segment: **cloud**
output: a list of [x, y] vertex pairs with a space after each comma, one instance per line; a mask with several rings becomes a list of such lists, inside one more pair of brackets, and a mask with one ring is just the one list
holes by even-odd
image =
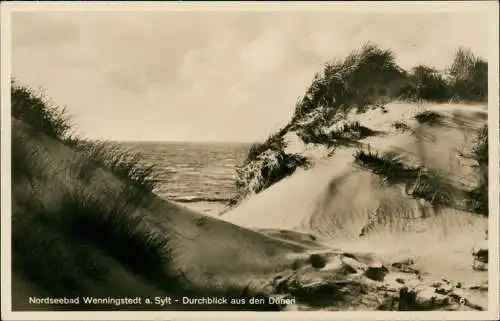
[[341, 57], [368, 40], [394, 50], [400, 63], [405, 67], [422, 62], [442, 66], [449, 62], [457, 45], [469, 45], [478, 54], [485, 55], [488, 47], [484, 15], [471, 13], [437, 14], [377, 14], [310, 12], [236, 12], [107, 12], [25, 13], [13, 16], [13, 72], [21, 81], [45, 87], [56, 102], [67, 106], [80, 130], [90, 137], [131, 140], [237, 140], [252, 141], [265, 138], [270, 132], [285, 124], [292, 114], [297, 97], [302, 95], [316, 72], [320, 71], [324, 62], [336, 57]]

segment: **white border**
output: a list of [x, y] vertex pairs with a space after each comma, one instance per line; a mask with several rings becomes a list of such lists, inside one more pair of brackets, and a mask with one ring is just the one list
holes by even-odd
[[[204, 2], [123, 2], [119, 3], [87, 2], [44, 2], [40, 3], [26, 2], [1, 2], [1, 9], [1, 86], [1, 190], [2, 194], [1, 211], [1, 241], [2, 249], [1, 262], [2, 320], [173, 320], [205, 320], [209, 319], [246, 320], [264, 319], [277, 320], [403, 320], [492, 320], [499, 319], [499, 236], [498, 232], [499, 220], [500, 191], [499, 150], [499, 58], [498, 2], [490, 1], [392, 2], [221, 2]], [[475, 11], [487, 13], [491, 24], [489, 66], [489, 157], [490, 193], [489, 250], [491, 259], [489, 261], [489, 310], [481, 312], [388, 312], [376, 311], [354, 312], [170, 312], [11, 312], [10, 237], [10, 215], [3, 215], [11, 212], [10, 195], [10, 107], [10, 13], [16, 11], [57, 11], [156, 11], [160, 10], [179, 11], [323, 11], [331, 10], [350, 12], [437, 12], [442, 11], [465, 12]]]

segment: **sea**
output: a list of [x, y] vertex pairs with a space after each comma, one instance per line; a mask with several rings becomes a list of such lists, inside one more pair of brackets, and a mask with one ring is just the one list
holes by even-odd
[[243, 162], [250, 147], [250, 143], [235, 143], [217, 142], [213, 143], [203, 142], [123, 142], [119, 144], [124, 148], [141, 154], [144, 166], [154, 165], [155, 173], [159, 180], [158, 187], [153, 191], [159, 196], [206, 215], [217, 216], [225, 210], [228, 202], [235, 194], [236, 167]]

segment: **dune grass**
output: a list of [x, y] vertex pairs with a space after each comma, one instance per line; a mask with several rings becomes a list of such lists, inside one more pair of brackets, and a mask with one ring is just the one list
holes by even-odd
[[[407, 71], [397, 65], [394, 52], [384, 49], [372, 43], [367, 43], [358, 50], [353, 51], [343, 59], [335, 59], [324, 64], [323, 70], [315, 75], [310, 85], [296, 103], [293, 115], [290, 121], [283, 129], [272, 135], [264, 143], [256, 144], [251, 148], [243, 165], [256, 161], [259, 155], [265, 153], [273, 143], [277, 142], [289, 131], [295, 131], [304, 142], [322, 144], [330, 147], [340, 145], [352, 145], [353, 141], [346, 138], [346, 130], [325, 133], [326, 129], [343, 119], [352, 111], [362, 113], [371, 108], [380, 108], [386, 113], [385, 104], [395, 100], [413, 102], [483, 102], [487, 101], [488, 63], [480, 57], [476, 57], [469, 49], [461, 47], [457, 51], [450, 67], [445, 70], [438, 70], [432, 66], [418, 65]], [[441, 120], [438, 114], [431, 112], [424, 112], [415, 118], [421, 124], [435, 125]], [[409, 128], [401, 124], [396, 124], [398, 130], [404, 131]], [[244, 193], [248, 187], [238, 188]], [[368, 136], [374, 133], [367, 133], [360, 136]], [[260, 171], [255, 166], [252, 170]], [[240, 184], [247, 184], [243, 180]]]
[[476, 141], [473, 151], [473, 155], [478, 162], [479, 167], [478, 168], [479, 182], [478, 186], [469, 192], [469, 207], [475, 212], [487, 216], [489, 212], [488, 205], [488, 175], [488, 166], [489, 162], [488, 157], [488, 126], [486, 125], [481, 129]]
[[61, 227], [77, 240], [88, 240], [88, 244], [94, 244], [99, 248], [106, 251], [125, 266], [133, 271], [146, 277], [153, 283], [163, 288], [167, 285], [172, 291], [175, 276], [168, 277], [168, 268], [167, 263], [171, 262], [172, 256], [168, 239], [168, 235], [161, 235], [155, 232], [146, 224], [145, 217], [136, 214], [135, 202], [130, 202], [128, 188], [126, 186], [119, 199], [114, 199], [113, 202], [105, 201], [91, 194], [87, 194], [83, 191], [69, 192], [63, 196], [60, 211], [72, 214], [63, 216], [59, 223]]
[[101, 142], [76, 139], [72, 138], [67, 144], [77, 151], [85, 155], [86, 158], [104, 166], [109, 169], [119, 178], [124, 181], [129, 183], [139, 189], [146, 192], [152, 192], [159, 183], [158, 175], [154, 165], [145, 165], [141, 154], [135, 151], [123, 149], [121, 146], [108, 142]]
[[[139, 154], [124, 150], [115, 144], [85, 140], [70, 134], [71, 128], [69, 117], [57, 107], [32, 90], [16, 83], [12, 87], [13, 121], [12, 150], [12, 176], [13, 202], [12, 225], [12, 264], [15, 271], [51, 296], [70, 296], [81, 295], [94, 283], [105, 288], [109, 279], [115, 271], [111, 270], [110, 260], [114, 260], [149, 286], [165, 293], [187, 295], [193, 297], [214, 296], [224, 296], [238, 299], [246, 304], [229, 304], [225, 306], [206, 306], [209, 310], [258, 310], [275, 311], [284, 308], [275, 304], [253, 305], [248, 303], [249, 299], [255, 296], [265, 298], [270, 295], [238, 284], [212, 285], [208, 287], [192, 286], [175, 267], [175, 246], [168, 234], [158, 232], [150, 222], [141, 206], [156, 196], [152, 192], [157, 182], [153, 167], [144, 165]], [[106, 193], [107, 187], [99, 193], [91, 187], [97, 177], [104, 177], [110, 173], [119, 183]], [[74, 155], [69, 163], [51, 152], [53, 148], [60, 149], [42, 137], [49, 137], [73, 150]], [[61, 307], [66, 310], [76, 307]], [[40, 142], [47, 142], [51, 147]], [[100, 307], [86, 307], [92, 309]]]
[[383, 177], [386, 182], [392, 184], [400, 182], [405, 182], [412, 179], [415, 179], [418, 175], [420, 169], [415, 167], [416, 168], [409, 167], [405, 165], [403, 160], [394, 153], [381, 154], [369, 146], [365, 149], [360, 148], [355, 152], [354, 157], [356, 163], [371, 170], [375, 173]]
[[333, 111], [332, 117], [345, 113], [353, 109], [363, 109], [368, 105], [376, 104], [386, 96], [390, 96], [394, 88], [398, 87], [400, 81], [404, 79], [404, 71], [395, 63], [395, 56], [392, 51], [382, 49], [371, 43], [367, 43], [358, 50], [354, 50], [344, 60], [334, 60], [325, 64], [322, 74], [316, 74], [304, 97], [298, 102], [292, 122], [301, 119], [311, 111], [320, 107], [324, 107]]
[[[100, 258], [105, 253], [134, 273], [142, 275], [147, 281], [156, 286], [168, 284], [168, 289], [173, 290], [176, 278], [168, 273], [168, 266], [172, 259], [168, 236], [155, 234], [147, 225], [144, 218], [137, 213], [138, 206], [153, 195], [129, 182], [125, 182], [118, 197], [107, 196], [92, 190], [90, 186], [98, 170], [112, 172], [109, 168], [83, 154], [75, 152], [73, 165], [57, 160], [57, 156], [50, 153], [48, 147], [38, 143], [41, 134], [36, 129], [21, 122], [15, 120], [12, 138], [12, 185], [13, 191], [12, 236], [13, 266], [35, 284], [55, 295], [77, 295], [88, 282], [104, 282], [110, 272]], [[43, 267], [39, 264], [48, 264], [51, 268]]]
[[396, 121], [391, 125], [397, 130], [401, 130], [399, 131], [405, 132], [410, 130], [410, 127], [406, 122], [402, 121]]
[[[308, 158], [298, 154], [285, 153], [286, 144], [283, 140], [283, 136], [279, 132], [270, 136], [264, 143], [254, 143], [250, 148], [243, 165], [237, 168], [236, 195], [228, 202], [228, 206], [233, 206], [237, 204], [249, 194], [261, 192], [280, 180], [293, 174], [297, 168], [307, 168], [312, 164]], [[331, 147], [336, 146], [357, 144], [358, 140], [378, 134], [379, 133], [355, 121], [344, 124], [326, 133], [321, 131], [314, 131], [312, 126], [305, 126], [296, 134], [301, 138], [304, 143], [322, 144]], [[248, 168], [254, 163], [253, 171], [258, 171], [248, 176]], [[251, 184], [253, 189], [248, 189]]]
[[443, 117], [440, 113], [434, 111], [430, 111], [429, 110], [416, 114], [414, 117], [417, 121], [419, 124], [438, 125], [442, 123]]
[[313, 125], [304, 126], [298, 133], [298, 135], [302, 140], [305, 143], [321, 144], [330, 147], [355, 144], [359, 140], [379, 133], [365, 126], [361, 125], [359, 121], [355, 121], [353, 122], [348, 122], [344, 123], [339, 127], [325, 133], [322, 129], [315, 129]]
[[432, 67], [424, 65], [418, 65], [410, 69], [407, 76], [408, 83], [401, 93], [399, 98], [408, 101], [422, 101], [445, 102], [450, 99], [450, 89], [443, 73]]
[[[125, 150], [116, 144], [82, 139], [71, 133], [72, 129], [70, 118], [65, 109], [58, 106], [45, 96], [42, 92], [38, 92], [14, 80], [12, 83], [11, 92], [12, 117], [30, 126], [35, 133], [42, 133], [61, 142], [70, 147], [82, 153], [91, 161], [102, 165], [109, 169], [119, 178], [132, 184], [143, 191], [152, 192], [158, 183], [158, 176], [153, 165], [147, 166], [143, 164], [143, 158], [140, 153], [129, 150]], [[21, 161], [18, 156], [12, 171], [20, 171], [22, 166], [17, 161]], [[17, 146], [13, 146], [13, 157], [17, 157], [14, 150]]]
[[354, 155], [355, 163], [369, 169], [382, 177], [385, 183], [392, 184], [396, 184], [401, 183], [410, 188], [410, 194], [416, 197], [425, 199], [436, 207], [445, 206], [450, 206], [454, 203], [455, 197], [460, 195], [458, 191], [439, 174], [422, 166], [407, 166], [402, 158], [395, 153], [388, 153], [382, 154], [369, 148], [367, 149], [358, 149]]
[[486, 102], [488, 90], [488, 63], [483, 59], [474, 55], [470, 49], [463, 47], [459, 47], [450, 66], [446, 70], [440, 71], [431, 66], [423, 65], [419, 65], [412, 68], [407, 74], [407, 83], [400, 92], [399, 99], [410, 101], [424, 101], [441, 103], [450, 101], [461, 102]]
[[266, 189], [282, 179], [291, 175], [299, 168], [307, 168], [312, 164], [308, 158], [298, 154], [293, 154], [287, 153], [283, 150], [279, 150], [267, 149], [265, 153], [259, 154], [257, 159], [243, 166], [236, 168], [236, 188], [237, 192], [234, 197], [228, 201], [228, 206], [234, 206], [244, 199], [245, 197], [254, 193], [258, 193]]
[[244, 198], [253, 193], [257, 193], [266, 189], [280, 180], [293, 174], [299, 168], [306, 168], [311, 165], [308, 158], [301, 155], [285, 152], [286, 144], [280, 132], [270, 136], [267, 140], [262, 143], [259, 142], [252, 144], [243, 165], [236, 167], [236, 180], [235, 184], [236, 190], [235, 196], [230, 199], [227, 204], [229, 206], [234, 206], [243, 200]]
[[[12, 263], [15, 270], [51, 295], [60, 296], [72, 296], [81, 295], [93, 282], [106, 288], [108, 280], [114, 272], [110, 267], [108, 259], [103, 260], [106, 255], [119, 262], [126, 270], [131, 272], [152, 287], [170, 294], [188, 296], [193, 298], [215, 296], [237, 299], [241, 303], [218, 306], [205, 306], [210, 310], [252, 310], [279, 311], [285, 307], [273, 304], [251, 305], [248, 300], [255, 297], [268, 298], [270, 294], [236, 283], [214, 284], [204, 287], [192, 285], [172, 264], [175, 259], [172, 243], [167, 234], [155, 232], [151, 227], [134, 202], [128, 201], [128, 191], [124, 191], [121, 197], [105, 202], [100, 198], [84, 188], [64, 191], [58, 203], [47, 203], [42, 192], [35, 189], [22, 188], [16, 193], [14, 202]], [[100, 307], [80, 306], [80, 309], [91, 309]], [[193, 306], [197, 311], [201, 306]], [[55, 187], [54, 192], [60, 188]], [[64, 307], [70, 309], [76, 307]]]
[[55, 139], [62, 139], [70, 132], [71, 128], [70, 119], [67, 114], [65, 109], [56, 105], [40, 91], [38, 92], [13, 80], [11, 84], [11, 116], [29, 125], [39, 132], [43, 133], [48, 136]]
[[381, 154], [371, 149], [358, 149], [354, 156], [355, 162], [381, 176], [386, 184], [396, 184], [401, 183], [410, 188], [410, 195], [427, 200], [431, 204], [436, 208], [445, 207], [455, 207], [462, 208], [461, 201], [465, 200], [465, 209], [477, 213], [488, 216], [488, 170], [487, 159], [488, 155], [487, 130], [487, 125], [481, 131], [477, 140], [478, 142], [475, 149], [475, 154], [479, 163], [479, 182], [477, 187], [469, 191], [464, 191], [455, 187], [437, 172], [421, 166], [407, 166], [402, 158], [394, 153]]
[[[12, 231], [12, 267], [17, 273], [21, 273], [30, 281], [53, 295], [76, 295], [82, 290], [83, 286], [91, 280], [97, 282], [102, 282], [109, 272], [101, 263], [92, 248], [81, 244], [72, 242], [62, 235], [56, 221], [50, 215], [51, 210], [41, 200], [30, 194], [19, 196], [20, 192], [13, 197]], [[50, 267], [43, 267], [42, 264], [50, 264]]]
[[[102, 261], [101, 254], [106, 253], [121, 263], [132, 272], [143, 276], [145, 280], [160, 288], [174, 291], [176, 276], [168, 274], [168, 264], [171, 260], [170, 248], [166, 236], [154, 234], [144, 226], [144, 218], [132, 215], [133, 208], [127, 201], [117, 200], [105, 204], [94, 196], [83, 190], [78, 190], [73, 192], [65, 191], [58, 204], [48, 204], [36, 192], [17, 198], [14, 204], [12, 241], [13, 245], [13, 268], [21, 272], [37, 285], [41, 286], [49, 293], [56, 295], [75, 295], [92, 281], [105, 285], [110, 272], [106, 263]], [[51, 266], [40, 266], [42, 262]]]
[[[105, 143], [82, 140], [70, 135], [71, 127], [69, 118], [64, 109], [59, 108], [39, 93], [14, 81], [11, 89], [12, 107], [12, 116], [17, 122], [13, 126], [22, 126], [13, 133], [12, 150], [12, 182], [14, 191], [13, 216], [13, 264], [26, 272], [30, 279], [56, 292], [72, 293], [79, 290], [79, 284], [88, 278], [105, 278], [107, 272], [95, 266], [98, 262], [84, 259], [97, 249], [107, 252], [134, 271], [155, 278], [150, 282], [173, 284], [174, 277], [166, 279], [165, 258], [171, 258], [166, 236], [151, 235], [140, 216], [133, 215], [138, 200], [150, 196], [156, 182], [153, 168], [141, 166], [140, 154], [128, 153]], [[50, 204], [38, 190], [42, 186], [52, 186], [50, 182], [55, 177], [48, 177], [47, 167], [54, 166], [54, 161], [44, 156], [43, 146], [34, 147], [28, 142], [35, 141], [36, 135], [45, 135], [75, 149], [80, 155], [74, 167], [61, 169], [75, 174], [83, 182], [93, 177], [98, 167], [107, 170], [126, 183], [121, 198], [104, 201], [84, 188], [61, 186], [57, 196], [61, 200], [56, 204]], [[54, 262], [54, 267], [40, 269], [38, 262]], [[64, 282], [53, 282], [58, 279]]]
[[243, 165], [249, 164], [251, 162], [257, 159], [259, 155], [268, 150], [280, 152], [284, 150], [286, 147], [282, 137], [278, 131], [276, 134], [270, 135], [268, 139], [263, 142], [256, 142], [252, 144], [248, 151], [247, 156], [243, 162]]

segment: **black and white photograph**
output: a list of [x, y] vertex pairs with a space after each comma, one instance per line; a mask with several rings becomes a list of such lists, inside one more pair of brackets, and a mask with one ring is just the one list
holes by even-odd
[[340, 320], [340, 312], [348, 319], [365, 318], [419, 319], [492, 320], [498, 318], [498, 239], [498, 129], [498, 2], [426, 2], [238, 3], [109, 3], [21, 4], [15, 1], [2, 4], [2, 320], [78, 320], [80, 311], [109, 313], [109, 320], [145, 320], [152, 311], [156, 319], [175, 320], [188, 312], [231, 313], [230, 319], [308, 319]]

